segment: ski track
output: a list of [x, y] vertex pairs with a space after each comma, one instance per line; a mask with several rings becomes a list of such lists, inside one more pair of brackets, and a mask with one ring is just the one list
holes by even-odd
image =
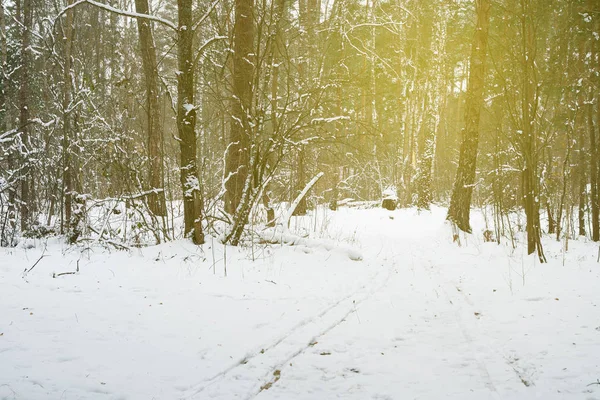
[[[371, 289], [362, 299], [354, 300], [352, 306], [343, 316], [328, 327], [318, 335], [314, 337], [313, 342], [315, 342], [320, 338], [326, 335], [332, 330], [344, 322], [349, 315], [356, 311], [358, 305], [369, 300], [372, 296], [387, 285], [391, 276], [391, 268], [388, 268], [386, 277], [380, 285], [373, 285]], [[304, 353], [311, 345], [310, 343], [302, 347], [288, 358], [271, 369], [272, 371], [279, 370], [280, 374], [283, 368], [294, 359]], [[264, 376], [263, 383], [258, 390], [255, 389], [253, 394], [246, 398], [246, 400], [252, 400], [262, 392], [264, 386], [268, 384], [274, 384], [279, 381], [279, 377], [275, 378], [269, 378], [273, 376], [273, 371]]]
[[[352, 279], [351, 284], [336, 292], [310, 291], [310, 309], [302, 306], [309, 297], [290, 297], [302, 310], [302, 316], [287, 320], [276, 335], [267, 330], [245, 331], [233, 324], [227, 332], [239, 341], [238, 354], [208, 373], [201, 369], [202, 375], [190, 373], [178, 382], [161, 383], [171, 390], [166, 397], [190, 400], [253, 400], [259, 398], [288, 399], [327, 399], [331, 398], [374, 399], [400, 399], [399, 393], [410, 398], [499, 399], [527, 399], [557, 392], [557, 396], [581, 394], [586, 400], [597, 399], [589, 385], [582, 389], [572, 384], [548, 388], [548, 384], [570, 375], [587, 373], [581, 368], [572, 373], [570, 365], [598, 366], [595, 361], [572, 351], [568, 372], [550, 372], [543, 358], [536, 358], [535, 350], [529, 351], [527, 339], [514, 345], [506, 334], [517, 330], [498, 330], [507, 320], [473, 283], [457, 260], [461, 255], [473, 262], [482, 252], [454, 250], [445, 225], [409, 225], [405, 219], [386, 227], [387, 217], [371, 218], [357, 229], [365, 240], [359, 242], [365, 250], [364, 260], [359, 263], [360, 275], [348, 276], [342, 275], [341, 279]], [[53, 390], [48, 383], [28, 371], [27, 390], [41, 399]], [[95, 386], [73, 385], [90, 398], [104, 398], [112, 394], [104, 380]], [[214, 290], [205, 296], [229, 298], [237, 307], [237, 300], [270, 301], [251, 291], [252, 297], [241, 298]], [[126, 381], [114, 393], [132, 391], [131, 398], [144, 398], [150, 391], [142, 387], [136, 393]], [[544, 300], [549, 293], [523, 291], [521, 301], [536, 302]], [[360, 323], [359, 307], [369, 311], [368, 323]], [[0, 385], [0, 398], [10, 398], [10, 386]], [[568, 297], [558, 292], [552, 304], [562, 305]], [[267, 318], [262, 326], [279, 323], [277, 317], [261, 316]], [[262, 342], [262, 346], [244, 344], [245, 334], [253, 335], [251, 344]], [[143, 285], [130, 290], [152, 297]], [[344, 274], [348, 265], [341, 261], [337, 267]], [[66, 363], [78, 358], [58, 358], [57, 362]], [[593, 336], [582, 345], [595, 346]], [[447, 385], [449, 389], [432, 387], [431, 383]], [[600, 331], [595, 319], [591, 329]], [[400, 313], [394, 304], [402, 304]], [[487, 288], [496, 292], [496, 285]], [[328, 285], [318, 287], [328, 291]]]
[[[209, 391], [208, 397], [215, 399], [229, 399], [236, 398], [253, 399], [261, 392], [264, 385], [278, 381], [272, 377], [274, 371], [282, 369], [296, 357], [302, 354], [314, 342], [342, 323], [347, 317], [355, 311], [357, 306], [368, 299], [375, 293], [386, 285], [391, 275], [391, 268], [374, 273], [367, 283], [351, 293], [341, 297], [328, 306], [311, 317], [304, 319], [290, 329], [278, 339], [260, 347], [260, 349], [251, 352], [234, 364], [201, 383], [196, 385], [196, 389], [188, 389], [194, 393], [183, 395], [182, 399], [197, 399], [199, 395]], [[228, 390], [235, 386], [230, 384], [230, 380], [235, 380], [237, 388], [244, 387], [244, 393], [232, 393]], [[247, 384], [242, 385], [240, 380], [245, 380]], [[381, 275], [386, 275], [382, 280]]]
[[[492, 349], [489, 345], [481, 344], [474, 338], [482, 338], [481, 334], [478, 332], [473, 333], [474, 330], [478, 330], [476, 323], [467, 322], [467, 318], [475, 318], [474, 314], [474, 310], [465, 311], [464, 305], [470, 308], [474, 307], [472, 301], [464, 296], [458, 287], [445, 279], [438, 267], [435, 267], [433, 263], [429, 263], [430, 269], [423, 262], [422, 266], [433, 283], [432, 286], [440, 288], [446, 299], [452, 306], [455, 320], [460, 329], [463, 336], [468, 344], [471, 351], [471, 355], [476, 362], [482, 378], [486, 386], [493, 394], [495, 398], [501, 398], [486, 363], [481, 356], [481, 351], [476, 347], [486, 347], [487, 351]], [[450, 294], [453, 289], [463, 295], [458, 299]], [[439, 278], [433, 276], [430, 270], [434, 270]]]
[[[515, 354], [503, 354], [496, 349], [485, 339], [486, 335], [482, 333], [477, 320], [477, 309], [475, 303], [467, 296], [458, 283], [445, 277], [443, 272], [437, 264], [430, 262], [421, 264], [433, 283], [442, 290], [446, 299], [453, 307], [455, 319], [460, 328], [461, 332], [469, 346], [472, 356], [476, 361], [482, 378], [487, 388], [491, 391], [495, 399], [507, 398], [506, 394], [499, 392], [497, 382], [501, 384], [502, 380], [490, 371], [489, 362], [483, 359], [482, 355], [493, 356], [493, 362], [495, 366], [504, 366], [510, 368], [514, 373], [515, 379], [518, 379], [518, 383], [527, 386], [534, 386], [533, 374], [529, 372], [529, 368], [523, 366], [519, 356]], [[451, 295], [456, 292], [461, 295]], [[433, 270], [436, 276], [432, 275]]]

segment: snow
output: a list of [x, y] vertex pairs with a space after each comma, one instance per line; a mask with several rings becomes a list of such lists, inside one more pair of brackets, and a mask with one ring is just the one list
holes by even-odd
[[397, 189], [394, 187], [389, 187], [382, 191], [382, 198], [396, 201], [398, 200], [397, 193]]
[[57, 19], [63, 14], [69, 10], [79, 6], [86, 3], [94, 6], [108, 11], [114, 13], [125, 16], [136, 18], [140, 18], [160, 23], [176, 31], [177, 31], [177, 27], [174, 22], [169, 20], [152, 15], [147, 14], [143, 14], [115, 8], [109, 5], [92, 0], [79, 0], [62, 9], [62, 11], [58, 14]]
[[185, 109], [185, 113], [186, 115], [188, 114], [193, 110], [195, 109], [194, 105], [188, 103], [184, 103], [183, 106], [184, 111]]
[[[510, 244], [483, 243], [483, 215], [474, 212], [474, 235], [461, 236], [461, 246], [455, 244], [442, 207], [430, 211], [341, 208], [335, 212], [320, 208], [317, 214], [292, 219], [291, 231], [310, 233], [309, 241], [335, 243], [338, 248], [353, 248], [362, 255], [362, 260], [351, 260], [345, 253], [312, 246], [268, 245], [240, 248], [224, 247], [210, 238], [200, 248], [184, 240], [125, 252], [95, 246], [87, 250], [62, 244], [58, 239], [28, 240], [13, 249], [0, 250], [0, 399], [435, 399], [600, 399], [600, 311], [598, 245], [581, 240], [570, 240], [567, 253], [563, 244], [546, 237], [544, 244], [549, 263], [540, 265], [533, 256], [525, 256], [522, 245], [513, 250]], [[26, 273], [43, 254], [37, 266]]]

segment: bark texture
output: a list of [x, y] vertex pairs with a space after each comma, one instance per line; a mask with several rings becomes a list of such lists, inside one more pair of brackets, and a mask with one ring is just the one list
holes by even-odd
[[[147, 110], [147, 139], [149, 167], [148, 185], [151, 191], [147, 199], [148, 208], [153, 214], [162, 216], [166, 215], [166, 209], [162, 165], [162, 142], [163, 134], [161, 124], [160, 91], [155, 45], [150, 22], [146, 19], [137, 18], [137, 22], [146, 90]], [[148, 0], [135, 0], [136, 13], [149, 14], [149, 7]]]
[[475, 182], [476, 168], [479, 139], [479, 121], [484, 99], [486, 57], [489, 27], [490, 9], [491, 4], [490, 0], [480, 0], [476, 2], [477, 23], [471, 52], [469, 78], [465, 111], [465, 126], [460, 150], [459, 163], [451, 197], [450, 205], [447, 218], [456, 224], [459, 229], [465, 232], [471, 233], [470, 220], [470, 212], [473, 189]]
[[196, 120], [196, 109], [194, 105], [194, 69], [193, 44], [194, 32], [192, 28], [192, 8], [193, 0], [178, 0], [178, 16], [179, 20], [178, 35], [178, 67], [179, 71], [177, 78], [178, 95], [177, 100], [177, 124], [180, 147], [180, 180], [183, 192], [184, 218], [184, 232], [186, 236], [191, 235], [194, 244], [204, 244], [204, 237], [201, 218], [202, 210], [202, 200], [198, 176], [197, 159], [197, 139], [195, 130]]
[[235, 7], [233, 74], [233, 95], [230, 128], [229, 146], [226, 155], [225, 178], [225, 211], [231, 215], [235, 213], [241, 201], [247, 182], [249, 171], [251, 129], [250, 125], [252, 96], [252, 84], [254, 69], [252, 62], [254, 36], [253, 15], [253, 0], [235, 0]]

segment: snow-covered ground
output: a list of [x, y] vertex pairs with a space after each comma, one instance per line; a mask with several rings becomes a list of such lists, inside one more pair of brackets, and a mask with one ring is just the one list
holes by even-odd
[[[600, 399], [600, 264], [596, 263], [598, 244], [570, 240], [566, 254], [563, 245], [547, 237], [544, 243], [549, 263], [542, 265], [524, 254], [523, 248], [484, 242], [482, 215], [476, 214], [473, 236], [461, 237], [461, 247], [454, 242], [442, 208], [434, 208], [432, 212], [341, 209], [309, 216], [295, 223], [317, 237], [326, 237], [338, 246], [275, 245], [225, 249], [211, 240], [201, 248], [182, 241], [129, 251], [70, 248], [55, 240], [28, 242], [15, 249], [0, 249], [0, 399], [342, 399]], [[363, 260], [351, 260], [348, 247], [361, 251]]]

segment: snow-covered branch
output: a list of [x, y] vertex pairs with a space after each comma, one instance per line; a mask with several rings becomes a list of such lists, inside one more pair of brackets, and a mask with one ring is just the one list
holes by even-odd
[[79, 0], [61, 10], [61, 12], [57, 15], [56, 20], [58, 18], [69, 10], [74, 8], [83, 4], [89, 4], [104, 10], [110, 12], [123, 16], [127, 17], [144, 19], [162, 24], [176, 31], [178, 30], [177, 25], [173, 22], [163, 18], [147, 14], [143, 14], [115, 8], [109, 5], [98, 2], [94, 0]]

